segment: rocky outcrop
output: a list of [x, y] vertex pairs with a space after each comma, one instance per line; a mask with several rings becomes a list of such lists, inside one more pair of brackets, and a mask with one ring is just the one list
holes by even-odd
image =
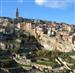
[[[67, 37], [63, 36], [63, 38], [60, 38], [59, 36], [56, 36], [56, 37], [48, 37], [47, 35], [44, 34], [41, 36], [41, 39], [37, 41], [39, 41], [39, 43], [41, 43], [41, 45], [43, 45], [44, 48], [51, 51], [51, 50], [55, 50], [56, 49], [59, 50], [60, 52], [69, 52], [73, 50], [75, 50], [75, 45], [74, 44], [72, 44], [72, 42], [74, 43], [74, 39], [75, 39], [74, 35], [73, 38], [72, 37], [70, 38], [70, 36], [67, 35]], [[63, 39], [64, 38], [64, 39]]]

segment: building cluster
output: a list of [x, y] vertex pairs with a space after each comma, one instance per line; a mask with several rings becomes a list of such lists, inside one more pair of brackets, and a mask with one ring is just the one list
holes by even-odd
[[[19, 16], [19, 12], [17, 7], [16, 14], [16, 18], [12, 19], [8, 17], [0, 17], [0, 41], [3, 40], [1, 41], [8, 39], [13, 39], [16, 37], [13, 35], [17, 34], [15, 32], [19, 31], [18, 30], [28, 31], [32, 31], [36, 34], [36, 38], [37, 36], [38, 38], [44, 34], [45, 34], [50, 37], [60, 36], [61, 40], [63, 38], [67, 38], [66, 39], [70, 36], [73, 36], [72, 41], [73, 44], [74, 42], [75, 38], [74, 40], [75, 36], [74, 34], [75, 32], [75, 26], [74, 25], [70, 25], [65, 23], [60, 23], [48, 21], [41, 20], [37, 19], [38, 20], [34, 19], [27, 19]], [[0, 45], [1, 47], [1, 42]]]

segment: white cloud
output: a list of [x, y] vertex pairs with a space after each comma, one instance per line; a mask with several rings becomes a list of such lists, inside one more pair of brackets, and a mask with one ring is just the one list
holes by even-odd
[[56, 8], [60, 8], [67, 7], [68, 6], [74, 2], [75, 2], [75, 0], [35, 0], [35, 1], [38, 5], [42, 5], [47, 7]]
[[23, 3], [25, 1], [23, 0], [18, 0], [19, 3]]
[[35, 3], [39, 5], [43, 5], [46, 1], [47, 0], [35, 0]]

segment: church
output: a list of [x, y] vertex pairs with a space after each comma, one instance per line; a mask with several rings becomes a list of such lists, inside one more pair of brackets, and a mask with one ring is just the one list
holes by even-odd
[[16, 18], [14, 19], [14, 23], [17, 28], [24, 30], [30, 30], [32, 27], [32, 20], [24, 18], [19, 16], [19, 11], [17, 7], [16, 12]]

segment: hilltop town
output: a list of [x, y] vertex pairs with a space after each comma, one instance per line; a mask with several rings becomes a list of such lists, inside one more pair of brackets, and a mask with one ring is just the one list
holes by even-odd
[[[60, 23], [49, 21], [37, 19], [30, 19], [21, 17], [20, 18], [18, 9], [17, 7], [16, 14], [16, 18], [4, 17], [0, 17], [0, 71], [1, 71], [0, 73], [17, 73], [15, 72], [24, 73], [30, 73], [32, 70], [32, 73], [33, 73], [32, 68], [36, 69], [38, 71], [35, 73], [61, 73], [74, 73], [75, 71], [75, 63], [73, 63], [75, 60], [75, 29], [75, 25], [68, 24], [63, 22], [61, 23]], [[42, 72], [37, 72], [40, 71]]]

